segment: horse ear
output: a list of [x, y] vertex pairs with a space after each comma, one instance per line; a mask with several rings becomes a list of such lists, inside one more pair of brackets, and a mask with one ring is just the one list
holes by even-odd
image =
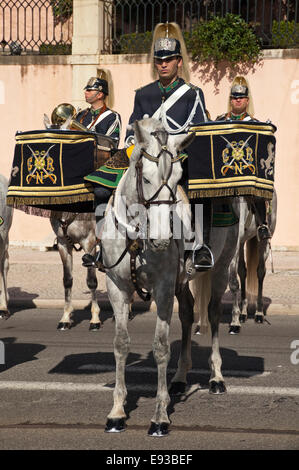
[[133, 125], [134, 132], [135, 138], [135, 143], [138, 143], [141, 147], [145, 147], [147, 142], [148, 142], [148, 133], [142, 127], [139, 122], [139, 121], [136, 120]]
[[196, 135], [194, 132], [193, 133], [187, 134], [183, 134], [175, 136], [175, 144], [178, 151], [185, 149], [192, 143]]

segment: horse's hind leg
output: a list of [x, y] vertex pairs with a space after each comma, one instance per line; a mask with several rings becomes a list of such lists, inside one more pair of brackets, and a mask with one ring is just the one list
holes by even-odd
[[263, 303], [263, 284], [266, 273], [266, 261], [268, 257], [269, 251], [269, 244], [267, 240], [262, 240], [264, 241], [259, 242], [259, 262], [257, 270], [258, 284], [257, 308], [255, 315], [255, 322], [259, 323], [263, 323], [264, 318]]
[[186, 283], [181, 291], [176, 294], [179, 306], [179, 317], [181, 322], [182, 332], [181, 348], [177, 371], [171, 382], [170, 393], [172, 395], [180, 394], [185, 392], [187, 380], [187, 374], [192, 365], [191, 352], [191, 331], [194, 318], [193, 317], [194, 300], [188, 285], [190, 284]]
[[72, 248], [65, 242], [58, 238], [57, 240], [57, 244], [60, 256], [62, 261], [63, 267], [63, 282], [65, 295], [65, 299], [64, 312], [62, 317], [56, 329], [63, 330], [71, 328], [71, 315], [73, 310], [72, 303], [72, 291], [73, 279], [72, 275], [73, 265]]
[[108, 277], [107, 279], [107, 290], [109, 297], [109, 299], [113, 307], [115, 323], [114, 353], [116, 365], [116, 378], [113, 396], [114, 400], [113, 406], [108, 416], [105, 431], [108, 432], [120, 432], [125, 430], [125, 424], [126, 414], [124, 408], [127, 392], [125, 381], [125, 369], [126, 361], [129, 351], [129, 346], [130, 340], [127, 327], [129, 311], [130, 300], [126, 299], [123, 294]]
[[241, 288], [241, 312], [239, 318], [241, 323], [244, 323], [247, 319], [248, 314], [247, 313], [248, 306], [248, 302], [246, 290], [246, 284], [247, 270], [244, 255], [244, 246], [243, 244], [240, 248], [240, 254], [238, 266], [238, 272], [240, 280]]
[[239, 254], [238, 251], [231, 262], [229, 269], [229, 287], [232, 294], [233, 299], [232, 312], [232, 318], [231, 322], [229, 326], [229, 334], [239, 334], [241, 326], [239, 317], [241, 312], [239, 306], [239, 301], [238, 297], [239, 291], [240, 285], [239, 287], [238, 274], [237, 269], [239, 261]]
[[90, 325], [89, 329], [92, 331], [96, 331], [100, 329], [101, 323], [99, 318], [100, 310], [97, 300], [96, 292], [98, 284], [95, 268], [91, 267], [87, 267], [87, 285], [91, 292], [91, 314], [92, 316], [90, 321]]
[[6, 319], [10, 316], [8, 308], [8, 304], [7, 283], [7, 277], [9, 265], [8, 243], [3, 243], [0, 239], [0, 250], [2, 253], [2, 257], [0, 261], [0, 318]]

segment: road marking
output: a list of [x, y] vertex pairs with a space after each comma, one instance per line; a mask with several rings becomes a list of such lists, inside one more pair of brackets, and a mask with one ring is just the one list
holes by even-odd
[[[79, 392], [97, 392], [108, 391], [112, 392], [114, 389], [114, 384], [97, 383], [99, 384], [75, 383], [69, 382], [65, 383], [61, 382], [38, 382], [16, 381], [0, 381], [0, 390], [44, 391]], [[228, 394], [237, 395], [243, 394], [254, 395], [269, 395], [292, 396], [299, 396], [299, 388], [293, 387], [281, 387], [245, 386], [227, 386]], [[127, 387], [130, 391], [156, 391], [156, 384], [128, 384]], [[210, 390], [203, 388], [198, 384], [193, 384], [187, 393], [188, 395], [196, 391], [202, 393], [206, 393]]]

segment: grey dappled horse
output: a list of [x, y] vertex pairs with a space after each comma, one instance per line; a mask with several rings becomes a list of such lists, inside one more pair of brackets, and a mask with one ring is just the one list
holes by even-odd
[[7, 281], [7, 277], [9, 266], [9, 256], [8, 252], [9, 240], [9, 231], [12, 223], [13, 213], [13, 209], [6, 205], [6, 197], [8, 186], [8, 181], [4, 176], [0, 175], [0, 318], [5, 318], [5, 319], [9, 317], [8, 304]]
[[[178, 155], [181, 149], [186, 148], [192, 140], [194, 136], [168, 135], [160, 122], [153, 119], [145, 119], [134, 124], [135, 138], [135, 147], [131, 157], [129, 168], [119, 183], [114, 199], [107, 209], [102, 235], [102, 260], [106, 268], [107, 292], [115, 315], [115, 328], [114, 351], [116, 363], [116, 380], [114, 392], [114, 404], [108, 416], [106, 432], [119, 432], [125, 430], [125, 420], [126, 416], [124, 408], [127, 392], [125, 381], [125, 365], [129, 350], [128, 319], [132, 297], [135, 289], [133, 281], [136, 280], [139, 289], [146, 289], [151, 295], [156, 304], [157, 310], [156, 328], [153, 344], [153, 353], [158, 369], [158, 381], [155, 410], [148, 433], [153, 436], [162, 436], [168, 433], [169, 420], [167, 410], [170, 399], [167, 387], [166, 371], [170, 355], [169, 330], [173, 308], [174, 294], [178, 298], [180, 320], [182, 325], [182, 335], [181, 350], [177, 371], [172, 381], [172, 393], [181, 392], [185, 386], [187, 373], [191, 366], [191, 331], [193, 320], [193, 300], [185, 270], [183, 237], [176, 239], [173, 230], [173, 220], [170, 209], [172, 204], [178, 212], [184, 213], [183, 205], [189, 208], [188, 199], [186, 204], [177, 186], [182, 174], [182, 169]], [[221, 370], [221, 359], [219, 350], [218, 331], [221, 298], [228, 282], [228, 268], [236, 247], [237, 239], [237, 226], [223, 229], [216, 229], [212, 234], [212, 245], [215, 255], [215, 266], [211, 273], [198, 273], [194, 282], [200, 287], [204, 278], [208, 287], [202, 290], [202, 296], [209, 305], [209, 319], [212, 329], [212, 343], [210, 388], [213, 393], [225, 392], [225, 388]], [[136, 258], [136, 270], [131, 271], [128, 239], [136, 237], [141, 241]], [[121, 231], [130, 234], [129, 238], [119, 236]], [[139, 213], [136, 217], [136, 203]]]
[[[77, 249], [76, 244], [87, 253], [94, 255], [96, 250], [96, 228], [95, 215], [90, 213], [83, 214], [71, 213], [61, 213], [53, 211], [50, 220], [52, 228], [57, 238], [57, 246], [63, 265], [63, 280], [65, 295], [65, 302], [63, 315], [58, 324], [58, 330], [64, 330], [69, 329], [72, 325], [72, 315], [73, 309], [72, 305], [73, 265], [73, 250]], [[87, 267], [87, 285], [91, 292], [91, 311], [90, 330], [95, 331], [99, 329], [101, 324], [99, 317], [100, 311], [97, 300], [96, 291], [98, 285], [95, 267]], [[47, 115], [44, 115], [44, 124], [47, 129], [51, 129], [52, 126]], [[68, 129], [71, 117], [61, 127], [61, 129]]]
[[[240, 211], [239, 226], [239, 237], [236, 252], [230, 265], [229, 272], [229, 287], [233, 297], [232, 319], [229, 330], [230, 334], [236, 334], [240, 332], [241, 322], [246, 322], [247, 316], [248, 300], [256, 301], [255, 321], [258, 323], [263, 323], [264, 316], [263, 307], [263, 284], [266, 273], [266, 262], [269, 255], [270, 247], [270, 240], [258, 240], [257, 233], [257, 225], [254, 214], [250, 205], [246, 202], [245, 198], [239, 198]], [[272, 236], [276, 226], [277, 198], [275, 190], [273, 196], [268, 217], [269, 228]], [[239, 307], [239, 292], [241, 292], [241, 302]], [[238, 275], [240, 280], [239, 285]]]

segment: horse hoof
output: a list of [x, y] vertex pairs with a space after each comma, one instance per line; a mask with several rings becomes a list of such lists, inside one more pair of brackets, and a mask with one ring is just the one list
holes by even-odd
[[156, 423], [152, 422], [148, 432], [148, 435], [154, 437], [163, 437], [168, 435], [169, 431], [168, 432], [169, 424], [167, 423]]
[[119, 418], [121, 419], [108, 419], [106, 424], [105, 431], [105, 432], [110, 433], [117, 433], [125, 431], [126, 426], [125, 423], [125, 419], [123, 418]]
[[239, 320], [241, 323], [245, 323], [247, 318], [246, 315], [242, 314], [239, 316]]
[[170, 387], [169, 392], [170, 395], [180, 395], [185, 393], [186, 385], [184, 382], [173, 382]]
[[62, 331], [67, 330], [71, 328], [71, 323], [67, 322], [59, 322], [58, 326], [57, 327], [58, 330]]
[[200, 328], [200, 327], [198, 324], [195, 328], [194, 333], [196, 335], [201, 335]]
[[210, 393], [217, 394], [222, 394], [226, 392], [226, 388], [224, 383], [223, 381], [217, 382], [213, 380], [213, 381], [210, 382], [210, 387], [209, 389]]
[[97, 331], [101, 328], [101, 324], [100, 322], [98, 323], [90, 323], [89, 330], [90, 331]]
[[0, 314], [0, 319], [6, 320], [10, 317], [10, 313], [5, 311], [1, 311]]
[[239, 333], [241, 328], [240, 327], [240, 326], [235, 325], [231, 325], [229, 329], [229, 334], [234, 335]]
[[256, 315], [258, 316], [255, 316], [255, 322], [261, 324], [262, 324], [264, 320], [264, 317], [260, 315]]

